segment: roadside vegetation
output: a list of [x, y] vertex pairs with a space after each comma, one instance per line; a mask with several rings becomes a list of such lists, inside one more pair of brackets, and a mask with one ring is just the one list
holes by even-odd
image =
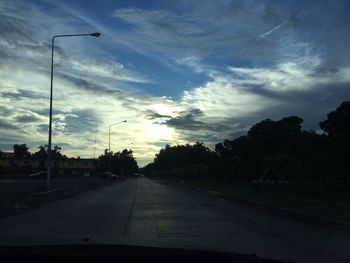
[[[37, 152], [30, 152], [29, 147], [25, 144], [13, 144], [13, 155], [9, 158], [4, 156], [5, 154], [0, 151], [0, 161], [5, 158], [10, 161], [10, 165], [5, 167], [0, 164], [0, 177], [18, 178], [21, 177], [26, 178], [29, 174], [41, 171], [46, 171], [47, 167], [46, 163], [47, 157], [48, 146], [39, 146]], [[90, 172], [97, 174], [109, 171], [119, 175], [131, 175], [137, 172], [139, 168], [132, 150], [125, 149], [119, 152], [110, 151], [109, 153], [107, 149], [94, 161], [94, 167]], [[74, 158], [70, 158], [61, 153], [62, 148], [55, 145], [51, 152], [53, 162], [60, 160], [80, 160], [80, 157]], [[30, 160], [36, 160], [40, 161], [39, 167], [32, 167]], [[71, 169], [65, 169], [64, 175], [68, 175], [72, 174]], [[53, 174], [57, 174], [57, 168], [54, 164], [53, 169]], [[23, 161], [19, 166], [17, 161], [18, 161]]]
[[285, 117], [279, 120], [266, 119], [252, 126], [245, 135], [232, 140], [227, 139], [216, 145], [214, 152], [201, 143], [183, 145], [167, 146], [156, 155], [153, 163], [148, 164], [143, 170], [149, 176], [156, 179], [164, 179], [185, 185], [207, 189], [271, 204], [350, 222], [350, 195], [349, 191], [350, 169], [350, 101], [341, 104], [336, 110], [329, 113], [326, 119], [318, 123], [323, 133], [310, 130], [302, 130], [303, 118], [296, 116]]

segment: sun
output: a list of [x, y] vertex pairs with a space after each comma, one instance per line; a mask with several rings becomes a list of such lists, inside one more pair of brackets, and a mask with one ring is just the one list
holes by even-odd
[[157, 113], [161, 115], [164, 115], [171, 116], [176, 112], [180, 110], [179, 108], [172, 105], [162, 104], [164, 103], [160, 103], [156, 104], [153, 104], [151, 108], [153, 110]]
[[147, 131], [146, 134], [147, 138], [153, 140], [173, 140], [174, 138], [175, 133], [173, 128], [167, 127], [166, 125], [162, 124], [149, 123], [145, 123], [144, 126], [145, 130]]

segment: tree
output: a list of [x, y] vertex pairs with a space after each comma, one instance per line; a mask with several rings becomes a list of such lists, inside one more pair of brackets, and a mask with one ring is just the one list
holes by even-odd
[[109, 164], [110, 162], [111, 172], [112, 172], [116, 174], [121, 174], [130, 175], [138, 171], [139, 168], [131, 150], [124, 149], [122, 152], [118, 152], [114, 153], [113, 151], [109, 152], [108, 149], [105, 149], [104, 154], [100, 155], [99, 158], [99, 165], [98, 169], [100, 172], [104, 172], [109, 171]]
[[43, 146], [40, 146], [38, 147], [39, 149], [37, 152], [33, 153], [32, 157], [36, 159], [47, 159], [47, 145]]
[[295, 116], [289, 116], [291, 117], [286, 117], [278, 121], [273, 121], [269, 119], [264, 120], [252, 126], [248, 132], [247, 136], [252, 139], [255, 145], [257, 151], [260, 155], [262, 157], [284, 152], [293, 153], [295, 146], [296, 141], [298, 137], [301, 133], [301, 126], [303, 119], [299, 117]]
[[61, 152], [62, 148], [56, 145], [52, 151], [52, 158], [55, 159], [65, 159], [69, 158], [67, 156], [62, 154]]
[[176, 145], [174, 146], [166, 145], [166, 147], [160, 150], [160, 152], [155, 156], [154, 163], [154, 169], [169, 169], [177, 167], [183, 167], [194, 164], [211, 162], [216, 160], [217, 156], [215, 153], [201, 143], [198, 142], [192, 145], [188, 144], [184, 145]]
[[26, 144], [14, 144], [13, 147], [14, 155], [16, 159], [20, 159], [27, 158], [30, 156], [29, 149]]
[[343, 102], [335, 111], [331, 111], [327, 116], [326, 120], [319, 123], [321, 129], [325, 131], [329, 136], [333, 137], [337, 137], [345, 134], [349, 136], [350, 130], [350, 101], [346, 101], [348, 102]]
[[132, 175], [132, 174], [137, 172], [139, 168], [135, 159], [133, 156], [133, 151], [131, 150], [124, 149], [119, 155], [119, 157], [121, 165], [121, 174]]
[[[326, 185], [329, 193], [333, 192], [341, 177], [346, 188], [350, 178], [350, 163], [349, 159], [350, 145], [350, 102], [343, 102], [336, 110], [329, 113], [325, 121], [320, 122], [320, 127], [326, 132], [321, 135], [312, 130], [306, 131], [302, 129], [303, 119], [297, 116], [289, 116], [276, 121], [270, 119], [266, 119], [252, 126], [246, 135], [232, 140], [226, 140], [215, 145], [215, 154], [204, 145], [199, 143], [173, 146], [167, 145], [157, 153], [153, 163], [145, 167], [146, 171], [154, 170], [156, 174], [184, 176], [182, 178], [197, 178], [206, 171], [210, 178], [217, 177], [223, 179], [227, 178], [231, 180], [241, 179], [251, 182], [269, 179], [274, 179], [279, 185], [284, 185], [286, 181], [301, 183], [307, 183], [312, 181], [315, 186]], [[202, 163], [206, 166], [197, 165]]]
[[328, 142], [329, 146], [327, 150], [327, 155], [330, 159], [333, 164], [334, 169], [331, 171], [333, 178], [331, 181], [333, 182], [339, 177], [343, 179], [344, 186], [348, 189], [348, 183], [350, 175], [350, 164], [348, 156], [350, 149], [350, 101], [342, 103], [336, 110], [331, 112], [327, 114], [327, 119], [319, 124], [321, 129], [329, 136]]
[[288, 154], [275, 154], [275, 155], [265, 158], [263, 162], [264, 169], [264, 173], [263, 180], [269, 179], [273, 179], [277, 183], [282, 183], [282, 187], [287, 181], [289, 182], [296, 181], [298, 176], [301, 170], [301, 166], [297, 158], [292, 155]]
[[141, 168], [140, 167], [140, 172], [146, 174], [144, 175], [148, 176], [152, 175], [153, 170], [153, 166], [154, 166], [153, 162], [151, 163], [149, 163], [145, 166]]
[[[39, 150], [32, 155], [33, 158], [38, 159], [46, 159], [48, 158], [47, 154], [48, 150], [48, 146], [46, 145], [44, 146], [38, 146]], [[62, 154], [61, 151], [62, 148], [56, 145], [51, 151], [51, 156], [53, 160], [61, 159], [65, 159], [69, 158], [67, 156]]]

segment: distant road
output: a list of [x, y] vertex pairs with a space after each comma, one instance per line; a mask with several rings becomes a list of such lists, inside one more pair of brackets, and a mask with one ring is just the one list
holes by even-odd
[[214, 197], [184, 189], [169, 187], [145, 178], [139, 178], [121, 182], [95, 191], [79, 195], [74, 198], [60, 201], [46, 205], [39, 209], [20, 215], [0, 220], [0, 245], [11, 244], [61, 244], [106, 243], [169, 247], [193, 248], [211, 250], [229, 251], [247, 254], [255, 253], [259, 256], [276, 259], [281, 259], [299, 262], [349, 262], [350, 256], [350, 237], [339, 233], [335, 233], [325, 229], [289, 219], [270, 215], [262, 211], [217, 199]]

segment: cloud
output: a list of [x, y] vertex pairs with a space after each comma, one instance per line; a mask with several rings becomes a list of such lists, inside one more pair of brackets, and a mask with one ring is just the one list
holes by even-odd
[[48, 126], [50, 125], [46, 124], [39, 124], [41, 125], [37, 125], [37, 129], [39, 133], [46, 134], [48, 133], [49, 128]]
[[17, 128], [16, 126], [6, 120], [2, 119], [0, 119], [0, 129], [12, 130]]
[[284, 21], [275, 27], [268, 31], [264, 33], [259, 35], [260, 38], [264, 38], [268, 36], [274, 32], [276, 31], [282, 26], [286, 23], [287, 23], [287, 20], [284, 20]]
[[73, 59], [69, 60], [68, 59], [68, 63], [64, 63], [65, 65], [61, 68], [69, 68], [72, 74], [72, 69], [76, 73], [85, 76], [89, 76], [93, 75], [95, 79], [98, 78], [105, 79], [108, 81], [114, 80], [123, 82], [142, 83], [150, 83], [154, 81], [141, 74], [133, 71], [124, 66], [123, 64], [111, 61], [106, 60], [82, 59], [71, 60]]
[[5, 106], [1, 106], [0, 104], [0, 116], [9, 116], [13, 114], [13, 110], [10, 108]]
[[[350, 87], [349, 69], [345, 67], [340, 69], [329, 67], [319, 56], [312, 54], [306, 54], [302, 57], [278, 63], [273, 67], [236, 67], [228, 66], [226, 72], [215, 72], [207, 82], [203, 85], [183, 92], [180, 103], [189, 109], [193, 108], [198, 109], [198, 114], [187, 113], [168, 120], [166, 124], [183, 131], [180, 137], [186, 140], [191, 140], [201, 138], [230, 138], [244, 134], [253, 124], [265, 118], [280, 118], [291, 115], [298, 115], [305, 118], [305, 129], [318, 128], [318, 122], [322, 120], [326, 114], [343, 100], [350, 97], [350, 90], [344, 87]], [[320, 106], [320, 102], [325, 100], [329, 103]]]
[[198, 117], [203, 116], [203, 112], [201, 110], [197, 109], [188, 109], [187, 111], [181, 112], [180, 112], [179, 116], [174, 117], [167, 120], [164, 124], [169, 125], [167, 126], [173, 127], [179, 130], [188, 130], [193, 131], [211, 128], [207, 124], [201, 121], [196, 120]]
[[42, 119], [34, 115], [23, 115], [21, 116], [16, 116], [15, 120], [16, 122], [25, 123], [33, 123], [41, 120]]
[[4, 97], [19, 100], [19, 99], [28, 98], [33, 98], [37, 99], [41, 98], [45, 98], [42, 94], [28, 90], [20, 89], [19, 89], [14, 92], [1, 92], [1, 95]]
[[146, 118], [151, 119], [168, 119], [172, 117], [170, 115], [166, 115], [160, 114], [151, 110], [147, 110], [145, 113]]
[[63, 85], [66, 84], [72, 85], [76, 88], [88, 93], [88, 95], [101, 96], [106, 96], [112, 98], [112, 100], [117, 101], [124, 107], [130, 110], [138, 112], [144, 112], [144, 108], [148, 107], [149, 105], [153, 105], [157, 102], [161, 101], [165, 101], [161, 98], [154, 97], [141, 91], [134, 90], [130, 88], [129, 90], [125, 89], [121, 89], [113, 87], [107, 84], [103, 85], [93, 82], [95, 81], [85, 79], [65, 73], [57, 72], [56, 75], [59, 78]]
[[[14, 64], [14, 60], [21, 61], [25, 67], [31, 64], [32, 67], [45, 71], [49, 71], [49, 57], [51, 50], [51, 45], [50, 40], [53, 33], [58, 31], [61, 26], [68, 25], [64, 32], [69, 33], [72, 27], [79, 28], [81, 23], [87, 24], [77, 17], [68, 13], [59, 13], [59, 9], [47, 11], [40, 5], [15, 2], [6, 6], [0, 6], [1, 16], [0, 30], [6, 35], [0, 42], [0, 46], [3, 54], [2, 59], [8, 58], [0, 64], [9, 63]], [[109, 59], [96, 57], [88, 58], [85, 54], [92, 50], [84, 50], [91, 40], [89, 41], [79, 38], [75, 38], [68, 41], [56, 40], [55, 47], [55, 67], [59, 68], [63, 66], [76, 74], [85, 75], [89, 75], [93, 74], [95, 77], [111, 79], [123, 82], [145, 83], [152, 82], [149, 78], [127, 66]], [[84, 43], [77, 50], [76, 44]], [[99, 47], [95, 45], [93, 50], [99, 51]], [[24, 13], [23, 8], [24, 5], [26, 8]], [[70, 48], [73, 44], [75, 47]], [[56, 23], [59, 19], [60, 23]]]
[[276, 104], [277, 102], [255, 93], [254, 90], [248, 89], [241, 85], [237, 85], [233, 80], [224, 76], [220, 76], [200, 87], [184, 92], [180, 102], [189, 107], [195, 107], [203, 112], [206, 118], [221, 120], [227, 116], [234, 117], [241, 117], [255, 113], [266, 107], [268, 105]]
[[[0, 4], [0, 30], [3, 36], [0, 40], [0, 136], [6, 143], [25, 142], [34, 147], [47, 143], [48, 104], [50, 76], [50, 40], [53, 34], [101, 30], [102, 36], [98, 39], [75, 38], [56, 40], [54, 72], [54, 113], [53, 142], [64, 146], [64, 154], [92, 157], [94, 146], [99, 154], [108, 146], [108, 126], [126, 118], [128, 123], [112, 128], [112, 149], [118, 151], [131, 141], [137, 157], [144, 165], [166, 142], [171, 144], [202, 141], [212, 145], [224, 139], [245, 133], [251, 125], [265, 118], [277, 119], [289, 115], [298, 115], [305, 118], [305, 128], [315, 128], [328, 112], [349, 96], [350, 70], [348, 55], [350, 38], [348, 32], [349, 17], [344, 10], [344, 2], [331, 3], [298, 2], [292, 5], [271, 1], [265, 1], [259, 4], [249, 1], [205, 1], [173, 1], [163, 5], [149, 7], [127, 4], [108, 13], [100, 20], [98, 11], [91, 16], [77, 5], [74, 9], [68, 3], [49, 1], [42, 2], [10, 1]], [[156, 90], [157, 97], [146, 92]]]
[[268, 90], [278, 92], [284, 92], [288, 91], [316, 89], [320, 84], [328, 84], [350, 82], [350, 78], [347, 72], [349, 72], [350, 68], [342, 68], [341, 70], [327, 69], [322, 68], [324, 65], [322, 60], [316, 56], [305, 56], [295, 61], [289, 61], [278, 64], [274, 67], [262, 68], [253, 68], [231, 67], [227, 67], [234, 74], [235, 82], [236, 82], [242, 85], [255, 86], [260, 86]]
[[[199, 57], [203, 58], [214, 57], [226, 61], [244, 56], [244, 59], [253, 59], [257, 61], [275, 58], [279, 53], [279, 43], [284, 35], [271, 39], [261, 41], [261, 28], [266, 29], [262, 32], [270, 31], [271, 27], [278, 29], [285, 20], [291, 18], [295, 11], [287, 12], [277, 9], [273, 12], [267, 12], [273, 9], [273, 5], [262, 4], [254, 5], [246, 1], [236, 4], [225, 1], [214, 2], [206, 1], [198, 5], [185, 3], [174, 4], [179, 12], [167, 9], [152, 9], [128, 8], [116, 9], [113, 14], [117, 21], [125, 23], [128, 29], [120, 32], [122, 38], [129, 42], [136, 50], [147, 51], [152, 54], [167, 54], [166, 58], [180, 62], [192, 57]], [[292, 25], [288, 25], [284, 28], [284, 32], [290, 32]], [[238, 51], [245, 49], [244, 55]], [[272, 14], [277, 18], [271, 20]], [[276, 28], [276, 23], [281, 24]]]

